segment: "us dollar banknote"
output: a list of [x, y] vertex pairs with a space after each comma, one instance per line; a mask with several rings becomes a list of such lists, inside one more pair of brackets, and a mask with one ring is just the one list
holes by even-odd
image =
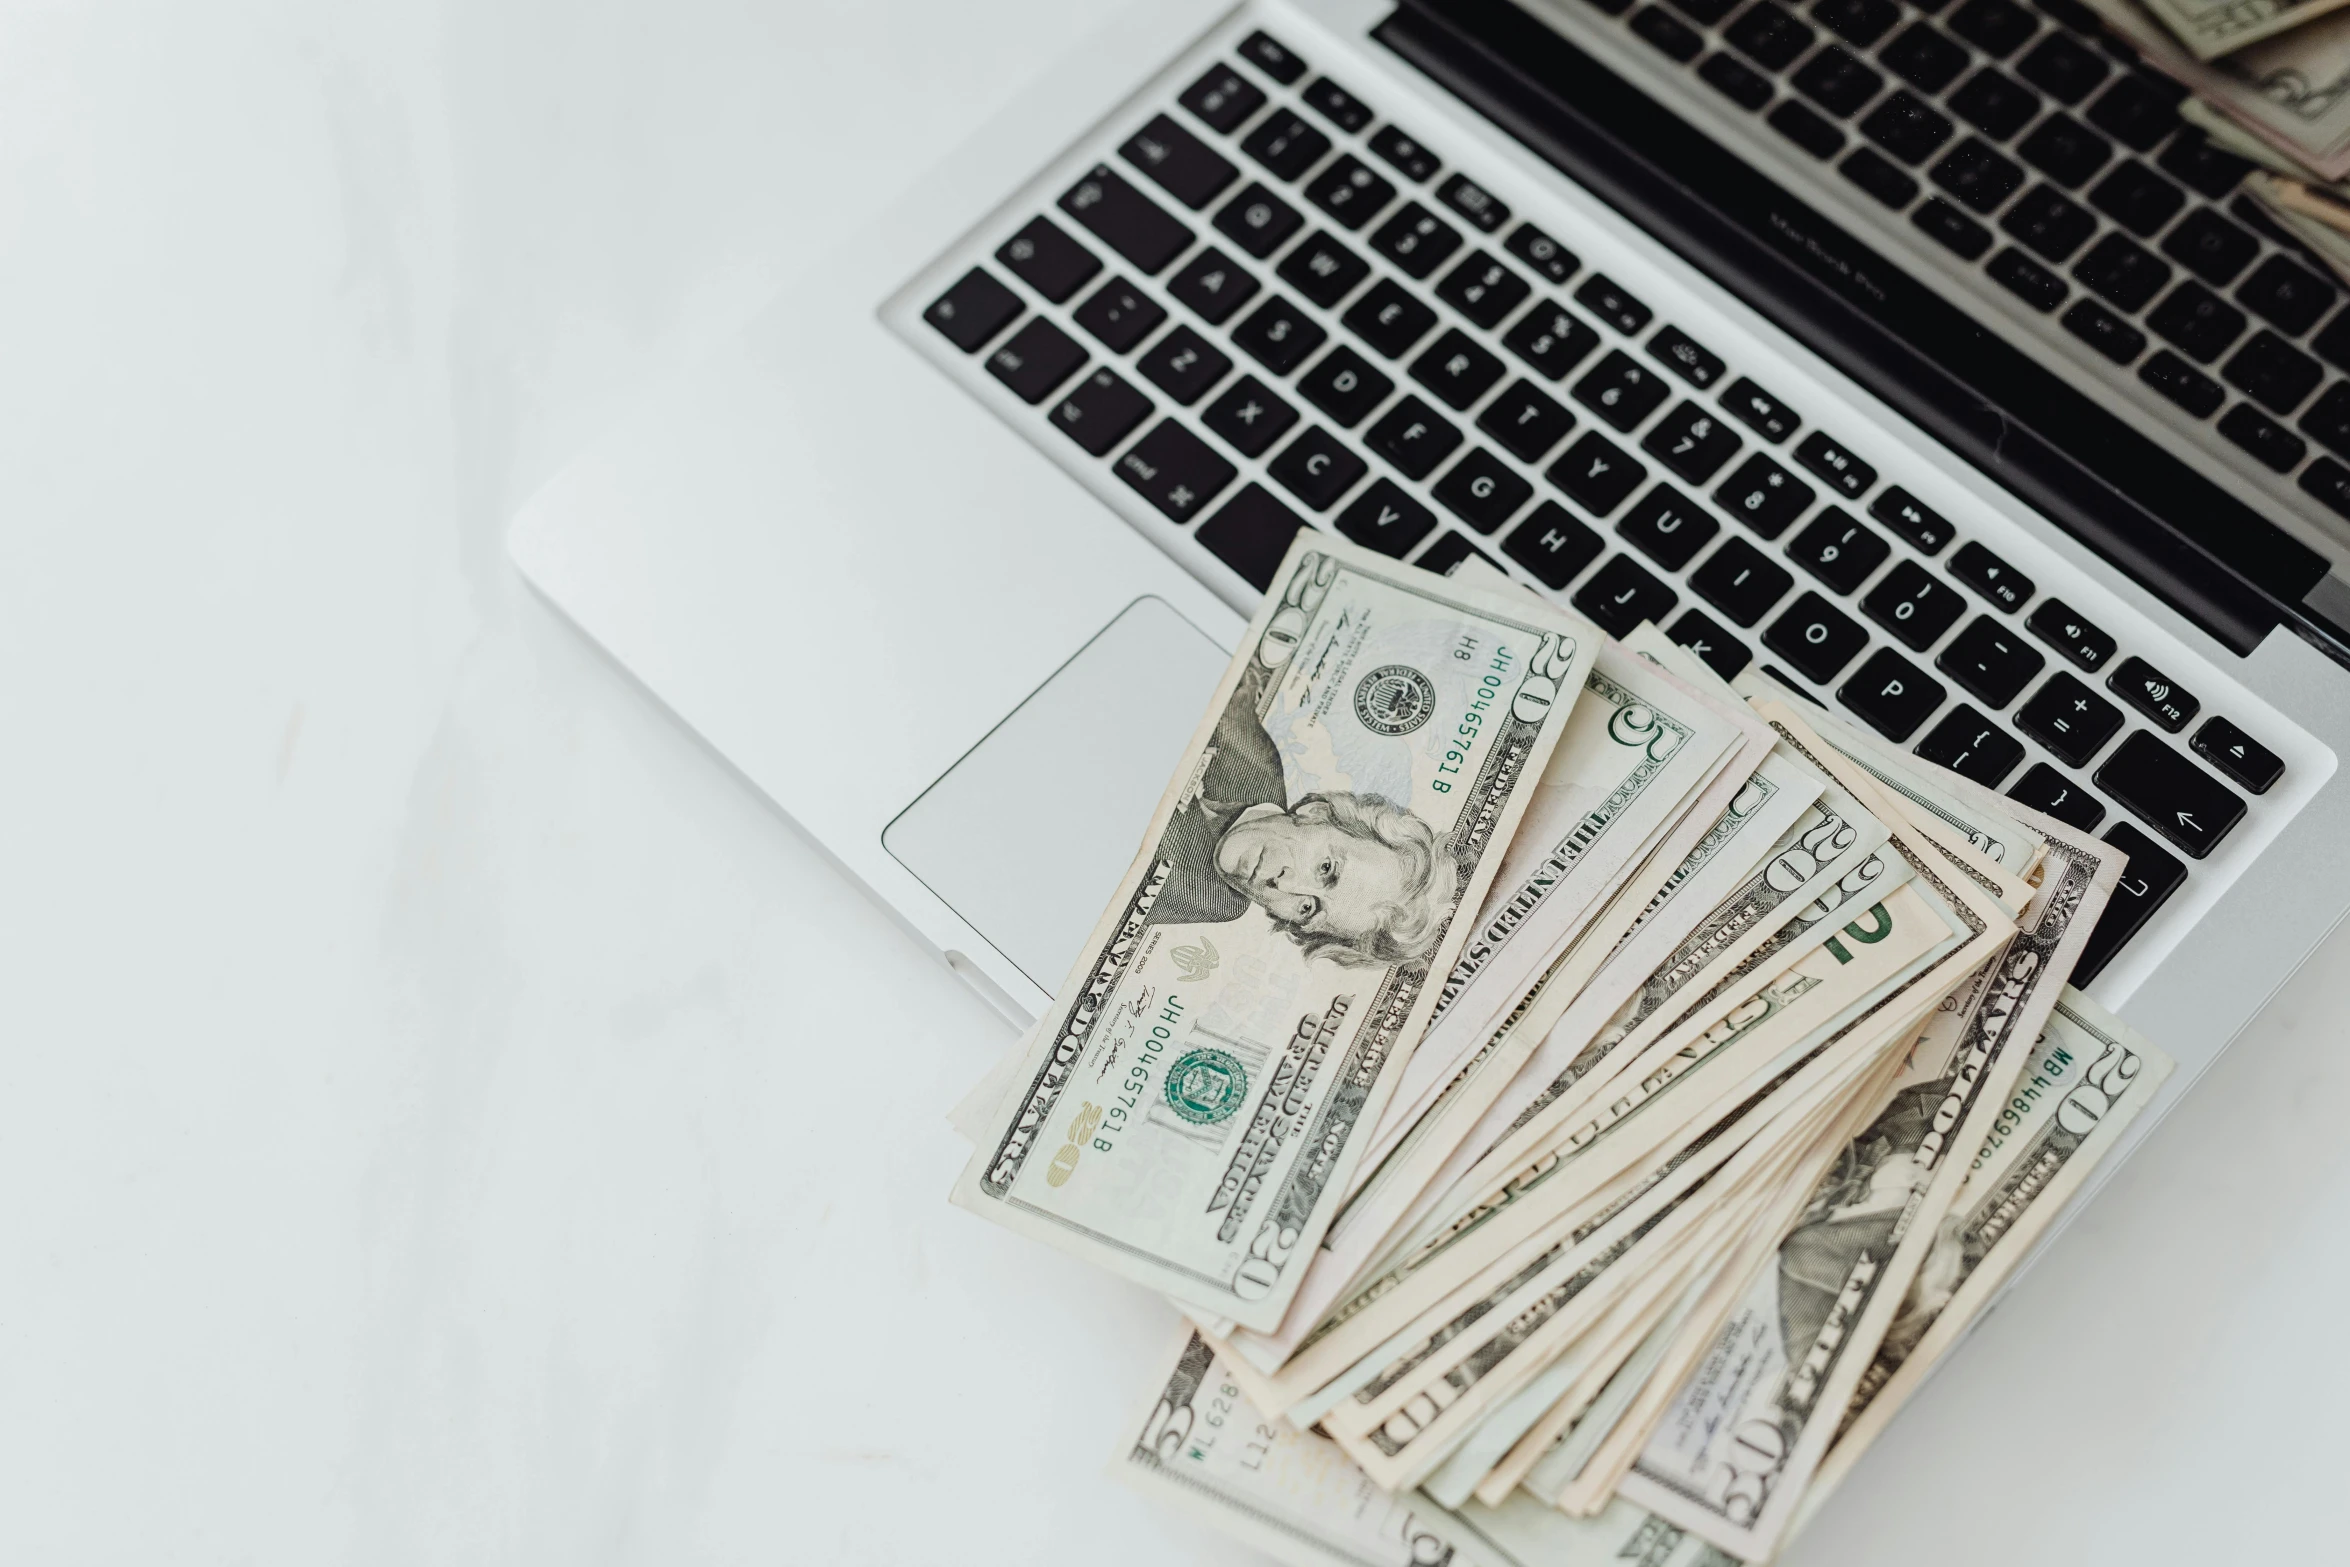
[[[1277, 1326], [1436, 1002], [1468, 931], [1460, 911], [1478, 909], [1587, 678], [1600, 638], [1590, 625], [1531, 599], [1472, 591], [1327, 536], [1307, 533], [1292, 547], [1149, 824], [1140, 851], [1044, 1017], [953, 1194], [957, 1203], [1232, 1323], [1262, 1330]], [[1038, 757], [1039, 787], [1049, 787], [1055, 760]]]
[[2209, 61], [2266, 38], [2290, 31], [2342, 5], [2345, 0], [2147, 0], [2147, 8], [2197, 59]]
[[2137, 0], [2086, 0], [2095, 13], [2155, 65], [2241, 125], [2327, 182], [2350, 177], [2350, 11], [2330, 10], [2287, 32], [2249, 43], [2216, 60], [2199, 60]]

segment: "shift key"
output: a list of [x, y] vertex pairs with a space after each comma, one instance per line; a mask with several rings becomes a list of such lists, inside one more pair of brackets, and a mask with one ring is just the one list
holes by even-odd
[[1192, 232], [1110, 167], [1099, 164], [1058, 200], [1060, 207], [1147, 275], [1155, 275], [1192, 243]]
[[2203, 859], [2246, 814], [2245, 802], [2194, 763], [2141, 729], [2126, 738], [2094, 775], [2098, 785], [2192, 858]]

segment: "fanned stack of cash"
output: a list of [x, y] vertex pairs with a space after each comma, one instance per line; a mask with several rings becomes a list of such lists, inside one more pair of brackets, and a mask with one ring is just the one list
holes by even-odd
[[1121, 1454], [1121, 1469], [1288, 1561], [1386, 1564], [1761, 1561], [1773, 1556], [1974, 1318], [2170, 1070], [2161, 1054], [2064, 982], [2122, 869], [2115, 850], [1880, 743], [1760, 676], [1735, 690], [1649, 627], [1621, 644], [1489, 571], [1439, 578], [1311, 532], [1294, 545], [1082, 957], [1035, 1030], [955, 1114], [977, 1149], [954, 1200], [1163, 1292], [1190, 1318], [1173, 1366]]
[[2256, 165], [2244, 186], [2279, 225], [2350, 282], [2350, 17], [2349, 0], [2087, 0], [2090, 9], [2152, 64], [2174, 77], [2193, 93], [2178, 112], [2220, 148]]

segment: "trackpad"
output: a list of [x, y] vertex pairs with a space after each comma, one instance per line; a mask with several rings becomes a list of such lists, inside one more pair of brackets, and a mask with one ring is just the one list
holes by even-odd
[[883, 833], [884, 847], [1043, 990], [1055, 990], [1140, 845], [1144, 830], [1229, 662], [1229, 653], [1155, 596], [1136, 600], [897, 817]]

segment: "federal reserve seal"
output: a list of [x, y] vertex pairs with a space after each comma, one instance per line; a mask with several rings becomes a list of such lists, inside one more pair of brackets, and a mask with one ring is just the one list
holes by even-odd
[[1245, 1069], [1235, 1057], [1218, 1049], [1197, 1049], [1182, 1056], [1169, 1068], [1163, 1089], [1166, 1102], [1183, 1120], [1205, 1126], [1227, 1120], [1239, 1110], [1247, 1095], [1248, 1081]]
[[1436, 690], [1430, 678], [1417, 669], [1402, 665], [1385, 665], [1371, 671], [1357, 685], [1354, 696], [1354, 709], [1362, 725], [1376, 733], [1388, 736], [1408, 735], [1428, 723], [1436, 704]]

